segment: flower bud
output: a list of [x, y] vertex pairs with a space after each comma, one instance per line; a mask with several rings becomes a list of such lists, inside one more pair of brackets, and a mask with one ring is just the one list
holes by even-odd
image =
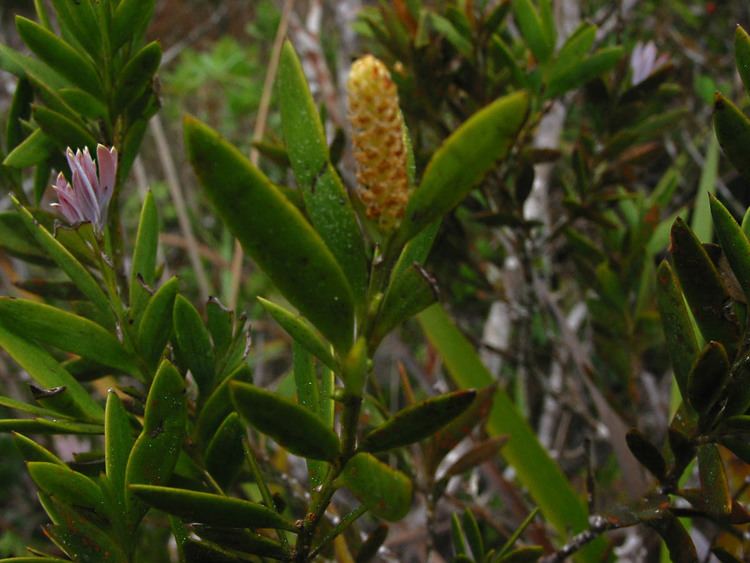
[[357, 180], [361, 187], [360, 196], [366, 208], [368, 218], [377, 221], [379, 228], [386, 234], [396, 229], [404, 213], [409, 195], [409, 183], [407, 175], [407, 157], [404, 139], [404, 123], [399, 107], [397, 88], [384, 64], [372, 55], [367, 55], [355, 61], [351, 68], [348, 81], [349, 118], [353, 129], [354, 154], [357, 162]]

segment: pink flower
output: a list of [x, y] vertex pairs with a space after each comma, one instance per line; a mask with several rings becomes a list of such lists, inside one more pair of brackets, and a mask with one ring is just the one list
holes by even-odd
[[634, 86], [642, 82], [657, 70], [669, 62], [669, 57], [665, 54], [659, 54], [653, 41], [650, 41], [645, 44], [638, 42], [634, 47], [630, 59], [630, 65], [632, 72], [632, 83]]
[[62, 214], [68, 222], [74, 225], [84, 222], [91, 222], [96, 232], [101, 233], [106, 222], [107, 208], [114, 189], [117, 166], [117, 152], [114, 147], [109, 149], [100, 144], [97, 149], [98, 175], [96, 166], [87, 148], [77, 150], [75, 154], [69, 147], [66, 152], [66, 157], [72, 174], [72, 186], [66, 179], [62, 172], [58, 176], [56, 182], [52, 187], [57, 192], [58, 202], [51, 205], [59, 207]]

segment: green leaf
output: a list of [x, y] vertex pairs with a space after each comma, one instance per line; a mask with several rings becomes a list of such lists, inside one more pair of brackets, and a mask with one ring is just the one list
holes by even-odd
[[726, 156], [738, 171], [746, 178], [750, 178], [750, 157], [747, 152], [746, 148], [750, 142], [750, 120], [729, 100], [717, 91], [714, 101], [714, 128], [720, 144]]
[[130, 423], [129, 417], [120, 399], [113, 390], [108, 390], [105, 414], [105, 456], [106, 478], [111, 490], [120, 513], [124, 515], [126, 508], [126, 472], [128, 460], [135, 441], [134, 433]]
[[716, 183], [719, 167], [719, 143], [715, 135], [710, 135], [695, 200], [691, 227], [698, 239], [706, 243], [711, 242], [713, 233], [711, 217], [714, 213], [711, 202], [716, 189]]
[[69, 82], [49, 66], [37, 58], [24, 55], [13, 49], [4, 45], [0, 44], [0, 68], [1, 68], [15, 75], [19, 78], [29, 78], [29, 74], [33, 74], [46, 84], [51, 88], [57, 89], [67, 86], [71, 86]]
[[174, 303], [173, 322], [174, 340], [177, 347], [178, 356], [186, 363], [185, 367], [189, 369], [198, 386], [202, 397], [207, 396], [212, 387], [215, 378], [213, 349], [210, 336], [198, 312], [192, 304], [181, 295], [177, 295]]
[[687, 381], [687, 393], [686, 397], [691, 406], [701, 415], [705, 415], [709, 410], [714, 405], [728, 380], [730, 371], [730, 363], [725, 349], [719, 342], [711, 341], [703, 349], [695, 361]]
[[693, 329], [693, 324], [677, 280], [668, 262], [664, 259], [659, 266], [657, 272], [657, 289], [656, 293], [657, 303], [663, 326], [668, 351], [672, 362], [675, 378], [682, 397], [688, 397], [687, 386], [693, 363], [699, 351], [697, 337]]
[[717, 235], [721, 244], [722, 249], [743, 291], [750, 303], [750, 242], [738, 223], [731, 214], [718, 199], [710, 194], [710, 209]]
[[0, 322], [5, 326], [12, 327], [12, 331], [19, 336], [53, 346], [131, 375], [140, 376], [135, 360], [117, 339], [99, 325], [85, 318], [39, 302], [0, 296]]
[[118, 49], [127, 42], [134, 40], [139, 40], [144, 34], [153, 15], [155, 6], [155, 0], [121, 0], [115, 9], [112, 21], [112, 46], [114, 50]]
[[401, 472], [391, 468], [368, 453], [358, 453], [349, 460], [337, 480], [337, 484], [345, 486], [375, 515], [388, 521], [394, 522], [403, 518], [409, 511], [412, 501], [412, 484], [409, 478]]
[[451, 21], [435, 12], [429, 11], [428, 14], [431, 23], [435, 30], [446, 38], [451, 45], [464, 57], [469, 60], [472, 60], [474, 56], [474, 49], [472, 43], [455, 27]]
[[156, 366], [163, 353], [170, 336], [172, 328], [172, 314], [179, 284], [177, 278], [173, 277], [163, 284], [150, 299], [143, 313], [141, 321], [138, 327], [138, 348], [145, 362], [152, 368]]
[[315, 366], [313, 357], [302, 345], [295, 342], [292, 347], [293, 353], [293, 372], [298, 403], [314, 413], [319, 413], [319, 394], [318, 382], [315, 371]]
[[541, 63], [547, 62], [550, 58], [554, 49], [554, 37], [550, 36], [548, 26], [542, 19], [539, 13], [530, 0], [512, 0], [512, 5], [514, 16], [524, 39], [529, 48], [537, 60]]
[[584, 56], [590, 51], [596, 37], [597, 26], [588, 22], [583, 22], [579, 26], [570, 36], [559, 50], [553, 69], [562, 68], [567, 68], [579, 63]]
[[334, 370], [338, 369], [338, 364], [331, 351], [330, 347], [317, 332], [313, 326], [303, 317], [288, 310], [268, 300], [258, 297], [258, 299], [266, 311], [273, 317], [292, 338], [329, 367]]
[[667, 547], [671, 561], [677, 561], [681, 563], [697, 563], [700, 561], [690, 535], [680, 521], [670, 513], [666, 513], [662, 518], [646, 522], [650, 526], [656, 530], [662, 538]]
[[642, 433], [635, 429], [631, 429], [626, 436], [626, 440], [628, 447], [636, 459], [647, 469], [662, 483], [666, 478], [666, 463], [660, 452]]
[[177, 516], [187, 521], [233, 528], [273, 528], [296, 532], [295, 524], [285, 519], [275, 511], [260, 504], [234, 498], [188, 490], [160, 486], [130, 485], [130, 489], [135, 495], [155, 508]]
[[61, 414], [53, 410], [15, 400], [8, 397], [0, 396], [0, 406], [41, 417], [49, 417], [51, 418], [56, 417], [71, 418]]
[[145, 92], [146, 88], [151, 84], [161, 62], [162, 51], [160, 45], [156, 42], [151, 42], [145, 46], [129, 60], [119, 75], [114, 104], [116, 110], [122, 113]]
[[678, 218], [672, 226], [670, 246], [675, 269], [686, 298], [698, 326], [706, 341], [714, 340], [723, 343], [729, 355], [733, 355], [739, 336], [739, 329], [736, 319], [726, 314], [725, 305], [731, 302], [727, 291], [714, 265], [699, 241], [682, 219]]
[[19, 34], [28, 47], [43, 61], [60, 74], [72, 82], [95, 96], [102, 96], [102, 85], [96, 70], [90, 59], [83, 56], [67, 43], [54, 34], [32, 21], [21, 16], [16, 16], [16, 26]]
[[211, 336], [214, 348], [215, 356], [218, 360], [224, 357], [231, 345], [233, 340], [234, 326], [234, 312], [224, 307], [217, 297], [210, 296], [206, 306], [207, 316], [207, 327]]
[[[488, 422], [488, 432], [493, 435], [508, 435], [509, 441], [500, 453], [516, 471], [520, 482], [526, 487], [549, 521], [562, 534], [576, 533], [589, 527], [585, 506], [573, 488], [539, 442], [534, 432], [518, 411], [505, 391], [498, 388]], [[422, 329], [432, 344], [440, 353], [450, 376], [460, 388], [485, 387], [493, 383], [493, 377], [479, 359], [471, 343], [461, 334], [441, 307], [434, 305], [417, 316]], [[599, 561], [604, 545], [599, 541], [595, 541], [578, 553], [581, 561]]]
[[473, 402], [477, 394], [475, 390], [460, 390], [451, 393], [447, 393], [415, 404], [398, 412], [384, 423], [367, 434], [361, 442], [360, 447], [363, 451], [377, 452], [391, 449], [420, 441], [434, 434], [466, 410]]
[[18, 80], [9, 111], [8, 109], [5, 140], [6, 140], [5, 151], [12, 151], [23, 139], [25, 135], [22, 125], [22, 120], [28, 120], [34, 95], [32, 87], [28, 79], [24, 78]]
[[40, 129], [36, 129], [8, 154], [3, 161], [3, 165], [13, 168], [24, 168], [36, 165], [48, 159], [55, 147], [55, 143]]
[[198, 442], [207, 446], [212, 438], [216, 430], [232, 409], [231, 397], [229, 387], [229, 383], [234, 380], [247, 382], [252, 381], [252, 373], [250, 369], [246, 364], [242, 364], [223, 380], [221, 383], [206, 400], [198, 416], [195, 432], [197, 437]]
[[737, 69], [745, 86], [745, 90], [750, 94], [750, 37], [741, 25], [737, 25], [735, 33], [735, 56]]
[[102, 101], [90, 94], [78, 88], [63, 88], [57, 92], [65, 104], [80, 115], [92, 120], [108, 119], [108, 111], [107, 107]]
[[370, 336], [371, 342], [378, 343], [392, 330], [437, 301], [439, 297], [437, 283], [431, 275], [416, 262], [409, 268], [395, 278], [387, 290]]
[[12, 440], [27, 462], [43, 462], [52, 463], [64, 466], [64, 462], [51, 452], [33, 440], [17, 432], [12, 432]]
[[719, 518], [728, 516], [732, 509], [732, 497], [723, 463], [718, 448], [715, 444], [703, 444], [698, 447], [698, 460], [702, 494], [708, 513]]
[[284, 45], [279, 65], [278, 92], [284, 136], [290, 161], [298, 184], [302, 191], [307, 213], [313, 225], [339, 263], [351, 286], [354, 297], [359, 306], [363, 306], [367, 287], [367, 268], [363, 237], [346, 190], [330, 161], [326, 138], [317, 107], [312, 97], [300, 63], [291, 44], [288, 40]]
[[[45, 253], [33, 238], [29, 238], [25, 225], [17, 213], [10, 211], [0, 213], [0, 246], [10, 254], [31, 262], [40, 263], [49, 263]], [[19, 283], [26, 284], [30, 282], [19, 282]]]
[[86, 435], [98, 435], [103, 434], [104, 428], [100, 425], [57, 420], [50, 420], [39, 418], [32, 419], [0, 419], [0, 432], [18, 432], [30, 434], [63, 434]]
[[81, 563], [128, 563], [129, 559], [117, 543], [106, 533], [100, 528], [62, 504], [51, 501], [50, 503], [64, 524], [48, 526], [44, 531], [51, 539], [67, 553], [73, 554], [74, 560]]
[[29, 462], [27, 466], [31, 478], [42, 491], [54, 497], [56, 501], [66, 504], [77, 510], [83, 509], [93, 512], [100, 518], [106, 518], [104, 500], [101, 489], [93, 480], [86, 476], [57, 463], [39, 462]]
[[152, 288], [156, 280], [156, 262], [158, 246], [159, 228], [158, 213], [151, 190], [146, 195], [141, 212], [133, 253], [129, 286], [129, 295], [130, 315], [137, 327], [149, 299], [148, 291], [143, 287], [141, 281]]
[[449, 137], [434, 154], [425, 171], [421, 183], [411, 195], [403, 222], [396, 237], [402, 243], [407, 242], [434, 221], [445, 215], [465, 197], [493, 166], [497, 160], [505, 155], [526, 117], [528, 99], [526, 92], [518, 92], [498, 99], [474, 114]]
[[622, 58], [624, 50], [620, 47], [606, 47], [597, 51], [590, 56], [569, 66], [557, 65], [552, 69], [545, 94], [545, 98], [552, 98], [579, 87], [587, 83], [613, 68]]
[[293, 454], [307, 458], [330, 461], [336, 458], [340, 453], [339, 439], [332, 429], [325, 425], [316, 414], [279, 396], [249, 384], [236, 382], [231, 382], [230, 386], [233, 403], [238, 412], [258, 430], [268, 435]]
[[220, 486], [224, 488], [230, 485], [239, 472], [245, 459], [242, 439], [246, 433], [237, 413], [231, 413], [217, 429], [206, 450], [205, 457], [205, 464], [206, 468]]
[[76, 258], [40, 224], [34, 218], [29, 211], [14, 198], [12, 199], [25, 225], [37, 242], [69, 277], [87, 298], [91, 300], [98, 309], [110, 320], [114, 323], [115, 319], [108, 299], [94, 278]]
[[214, 131], [192, 118], [186, 118], [185, 123], [186, 143], [191, 162], [210, 199], [229, 228], [284, 295], [303, 314], [341, 351], [346, 351], [352, 343], [354, 314], [351, 288], [335, 258], [299, 211], [271, 184], [269, 180], [236, 149], [225, 141]]
[[68, 0], [52, 0], [56, 15], [65, 37], [72, 36], [87, 52], [98, 54], [101, 49], [101, 32], [97, 23], [89, 2], [71, 2]]
[[201, 541], [189, 540], [185, 546], [186, 563], [217, 563], [245, 561], [257, 561], [259, 556], [283, 561], [289, 559], [289, 554], [280, 543], [263, 535], [244, 530], [211, 527], [202, 525], [194, 525], [189, 528], [201, 537]]
[[[134, 444], [127, 462], [125, 485], [141, 484], [158, 485], [167, 482], [177, 461], [185, 433], [187, 417], [184, 380], [172, 364], [164, 360], [157, 372], [148, 395], [142, 431]], [[135, 527], [146, 510], [129, 494], [127, 504], [131, 527]]]
[[97, 142], [96, 138], [78, 122], [62, 114], [42, 106], [34, 106], [33, 111], [33, 117], [42, 130], [50, 139], [54, 140], [59, 148], [63, 149], [66, 147], [76, 147], [80, 148], [87, 147], [92, 151], [96, 148]]
[[33, 342], [19, 336], [7, 329], [5, 325], [0, 324], [0, 345], [31, 377], [39, 385], [44, 388], [64, 387], [73, 407], [70, 412], [64, 413], [74, 417], [80, 417], [85, 421], [92, 421], [97, 422], [103, 420], [103, 410], [91, 397], [87, 391], [46, 351]]

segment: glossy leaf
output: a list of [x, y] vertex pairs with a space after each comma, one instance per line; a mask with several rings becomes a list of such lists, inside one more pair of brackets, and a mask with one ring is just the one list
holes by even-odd
[[206, 450], [205, 457], [205, 464], [206, 468], [220, 486], [227, 487], [237, 475], [241, 468], [244, 461], [244, 452], [242, 440], [245, 434], [245, 430], [237, 413], [231, 413], [217, 429]]
[[108, 118], [108, 111], [107, 107], [101, 100], [82, 90], [77, 88], [63, 88], [57, 92], [61, 98], [69, 107], [80, 115], [93, 120], [104, 119]]
[[320, 395], [313, 356], [302, 346], [295, 342], [292, 347], [293, 361], [293, 372], [298, 403], [314, 413], [319, 413], [319, 407]]
[[95, 14], [92, 12], [90, 2], [87, 1], [71, 2], [67, 0], [52, 0], [56, 15], [63, 32], [63, 37], [68, 37], [66, 33], [75, 38], [76, 41], [80, 43], [83, 48], [91, 53], [99, 53], [101, 46], [101, 32], [95, 20]]
[[549, 36], [548, 32], [539, 13], [533, 4], [531, 0], [512, 0], [513, 13], [522, 35], [529, 48], [537, 60], [541, 63], [547, 62], [553, 53], [554, 45], [554, 37]]
[[391, 449], [422, 440], [432, 435], [466, 410], [472, 403], [477, 395], [475, 390], [461, 390], [431, 398], [401, 410], [383, 424], [373, 430], [364, 437], [360, 445], [361, 450], [375, 452]]
[[750, 301], [750, 242], [738, 223], [722, 203], [712, 195], [710, 195], [710, 207], [714, 225], [717, 234], [724, 254], [727, 258], [732, 270], [749, 303]]
[[336, 360], [331, 352], [330, 347], [311, 324], [303, 317], [297, 314], [291, 312], [277, 304], [259, 297], [258, 299], [265, 309], [294, 340], [303, 346], [311, 353], [332, 369], [338, 369]]
[[32, 21], [21, 16], [16, 16], [16, 26], [19, 34], [28, 47], [43, 61], [74, 84], [78, 85], [95, 96], [101, 95], [102, 85], [95, 68], [90, 60], [86, 58], [59, 37]]
[[155, 4], [155, 0], [121, 0], [115, 9], [112, 20], [112, 45], [114, 49], [118, 49], [126, 42], [134, 39], [138, 40], [144, 34], [154, 12]]
[[198, 386], [202, 396], [206, 396], [212, 387], [215, 378], [213, 349], [210, 335], [202, 320], [200, 315], [193, 305], [182, 295], [177, 295], [174, 302], [173, 323], [173, 333], [178, 355], [185, 363], [185, 367], [189, 369]]
[[130, 485], [130, 490], [139, 498], [154, 507], [188, 521], [233, 528], [274, 528], [296, 532], [297, 530], [293, 523], [285, 519], [273, 510], [262, 505], [241, 499], [194, 491], [160, 486], [138, 485]]
[[699, 352], [697, 338], [676, 277], [667, 261], [662, 261], [657, 270], [657, 289], [656, 294], [658, 307], [663, 324], [667, 347], [672, 363], [676, 380], [682, 397], [688, 397], [687, 385], [694, 360]]
[[30, 462], [44, 462], [57, 464], [63, 466], [65, 465], [63, 461], [51, 452], [33, 440], [20, 433], [13, 432], [12, 437], [14, 443], [23, 456], [25, 461]]
[[84, 509], [92, 512], [101, 518], [105, 518], [105, 511], [104, 498], [98, 485], [91, 479], [79, 473], [57, 463], [37, 462], [29, 462], [27, 466], [31, 478], [42, 491], [52, 496], [59, 502], [65, 503], [75, 509]]
[[54, 509], [60, 516], [60, 521], [66, 524], [48, 526], [45, 531], [48, 536], [68, 553], [74, 554], [75, 560], [81, 563], [128, 563], [129, 559], [117, 543], [108, 534], [85, 518], [65, 506], [53, 501]]
[[358, 453], [348, 461], [342, 473], [337, 480], [338, 483], [349, 488], [356, 497], [375, 515], [388, 521], [397, 521], [404, 517], [411, 507], [412, 497], [412, 484], [408, 477], [402, 473], [377, 460], [374, 456], [366, 453]]
[[750, 119], [729, 100], [719, 93], [715, 93], [713, 118], [715, 131], [721, 146], [725, 154], [737, 170], [747, 178], [750, 178], [750, 157], [747, 153], [746, 148], [750, 142]]
[[8, 397], [0, 396], [0, 406], [41, 417], [52, 417], [71, 418], [50, 409], [15, 400]]
[[716, 401], [723, 390], [730, 374], [730, 364], [724, 346], [712, 340], [706, 345], [697, 358], [691, 370], [687, 383], [687, 398], [691, 406], [701, 415], [706, 414]]
[[27, 209], [22, 206], [14, 199], [14, 203], [25, 225], [37, 242], [69, 277], [87, 298], [91, 300], [106, 317], [114, 322], [114, 315], [111, 309], [108, 299], [94, 278], [74, 256], [41, 225], [37, 222]]
[[[508, 435], [509, 441], [500, 453], [516, 471], [520, 482], [526, 487], [552, 525], [563, 534], [588, 529], [588, 522], [585, 506], [556, 464], [552, 461], [544, 448], [540, 445], [534, 432], [516, 409], [508, 395], [498, 388], [488, 422], [488, 432], [494, 435]], [[451, 377], [459, 387], [484, 387], [492, 384], [493, 377], [479, 359], [472, 344], [461, 334], [441, 307], [434, 305], [417, 316], [422, 329], [432, 344], [439, 352]], [[580, 552], [580, 559], [586, 561], [598, 561], [603, 548], [602, 542], [595, 541]]]
[[19, 336], [44, 343], [121, 371], [127, 374], [138, 376], [139, 371], [131, 354], [127, 353], [119, 341], [99, 325], [85, 318], [45, 304], [24, 299], [0, 297], [0, 322], [5, 326], [12, 327], [12, 331]]
[[699, 241], [682, 219], [678, 218], [672, 226], [670, 247], [675, 269], [685, 296], [697, 323], [706, 341], [714, 340], [722, 343], [730, 356], [735, 351], [739, 330], [736, 320], [726, 314], [725, 305], [731, 301], [714, 265]]
[[223, 358], [232, 343], [234, 336], [234, 312], [228, 309], [220, 302], [218, 298], [211, 296], [206, 304], [207, 318], [207, 325], [213, 344], [216, 360]]
[[57, 144], [58, 148], [63, 150], [67, 147], [87, 147], [93, 152], [97, 143], [96, 138], [78, 122], [62, 114], [42, 106], [34, 106], [33, 111], [33, 115], [34, 119], [45, 134]]
[[117, 89], [114, 105], [118, 110], [123, 111], [140, 97], [151, 83], [160, 64], [162, 53], [159, 43], [154, 41], [146, 45], [131, 58], [119, 74]]
[[[288, 559], [288, 553], [278, 541], [273, 540], [266, 536], [245, 530], [213, 527], [199, 524], [190, 526], [190, 529], [201, 537], [203, 546], [210, 545], [212, 549], [221, 546], [225, 554], [231, 557], [243, 557], [254, 560], [249, 554], [275, 559], [284, 560]], [[194, 559], [193, 561], [204, 563], [205, 559]], [[211, 544], [206, 544], [205, 540], [210, 540]], [[192, 560], [188, 556], [188, 562]]]
[[219, 426], [226, 417], [232, 411], [232, 405], [229, 384], [231, 381], [252, 382], [252, 373], [250, 369], [246, 364], [242, 364], [223, 380], [206, 400], [199, 414], [196, 424], [196, 435], [199, 442], [207, 446]]
[[668, 549], [672, 561], [678, 561], [681, 563], [698, 563], [699, 561], [695, 547], [689, 534], [685, 528], [677, 518], [669, 513], [662, 518], [647, 523], [657, 531], [664, 541]]
[[330, 161], [326, 138], [317, 107], [312, 97], [299, 60], [291, 44], [287, 41], [282, 50], [279, 66], [278, 90], [283, 132], [290, 161], [298, 184], [302, 191], [307, 213], [313, 225], [337, 260], [350, 284], [357, 303], [363, 306], [367, 284], [367, 268], [362, 234], [345, 188]]
[[266, 273], [289, 301], [296, 307], [340, 350], [346, 350], [352, 344], [354, 312], [351, 288], [335, 258], [299, 211], [272, 185], [270, 181], [235, 148], [222, 139], [216, 132], [192, 118], [187, 118], [185, 122], [186, 145], [192, 164], [208, 195], [221, 217], [246, 250]]
[[717, 517], [724, 517], [729, 515], [732, 509], [732, 497], [723, 463], [718, 448], [715, 444], [705, 444], [698, 447], [698, 462], [702, 493], [706, 508], [709, 513]]
[[163, 352], [171, 334], [172, 326], [172, 314], [179, 284], [177, 278], [173, 277], [162, 285], [149, 300], [143, 313], [138, 329], [138, 348], [145, 362], [152, 368], [156, 366]]
[[12, 168], [24, 168], [38, 164], [46, 160], [55, 148], [55, 143], [40, 129], [36, 129], [8, 154], [3, 161], [3, 164]]
[[737, 69], [744, 84], [746, 92], [750, 92], [750, 37], [743, 27], [738, 25], [735, 32], [735, 56]]
[[39, 418], [25, 419], [16, 419], [0, 419], [0, 432], [18, 432], [26, 434], [49, 434], [98, 435], [103, 434], [104, 430], [103, 426], [96, 424], [82, 423], [64, 420], [51, 420]]
[[271, 437], [290, 452], [303, 457], [327, 461], [335, 459], [340, 454], [340, 445], [337, 435], [314, 413], [275, 394], [246, 383], [232, 382], [230, 386], [233, 403], [238, 412], [258, 430]]
[[635, 429], [631, 429], [626, 436], [626, 440], [628, 447], [638, 461], [662, 483], [666, 478], [666, 463], [658, 448], [651, 443], [642, 433]]
[[0, 345], [34, 380], [37, 384], [44, 388], [64, 387], [73, 407], [70, 412], [64, 413], [75, 417], [80, 416], [83, 420], [97, 422], [103, 420], [103, 410], [91, 397], [89, 393], [47, 352], [35, 343], [13, 333], [0, 323]]
[[[127, 462], [126, 485], [138, 484], [159, 485], [167, 482], [177, 461], [185, 433], [187, 417], [184, 380], [172, 364], [164, 360], [155, 376], [147, 399], [142, 431], [134, 444]], [[129, 495], [127, 501], [131, 527], [136, 525], [145, 511], [141, 506], [134, 504], [135, 500]]]
[[129, 285], [129, 296], [130, 314], [136, 326], [139, 324], [143, 311], [147, 304], [150, 296], [141, 281], [152, 288], [156, 280], [156, 263], [158, 246], [159, 226], [158, 213], [152, 192], [148, 191], [144, 199], [134, 246]]
[[458, 204], [492, 167], [496, 160], [504, 156], [525, 120], [528, 102], [526, 93], [519, 92], [498, 99], [473, 115], [448, 138], [435, 153], [427, 166], [420, 184], [411, 195], [401, 227], [396, 238], [403, 243], [408, 241], [434, 221], [442, 217]]
[[135, 441], [134, 433], [130, 423], [129, 417], [119, 396], [111, 389], [108, 393], [105, 414], [105, 456], [106, 478], [120, 513], [124, 514], [126, 503], [126, 492], [125, 488], [127, 463]]

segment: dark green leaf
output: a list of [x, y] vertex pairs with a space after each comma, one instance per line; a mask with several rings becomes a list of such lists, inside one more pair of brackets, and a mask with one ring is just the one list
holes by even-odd
[[100, 425], [57, 420], [50, 420], [39, 418], [32, 419], [0, 419], [0, 432], [19, 432], [29, 434], [69, 434], [92, 435], [103, 434], [104, 428]]
[[33, 98], [33, 90], [28, 79], [21, 79], [18, 81], [7, 117], [6, 132], [5, 141], [6, 139], [5, 151], [11, 151], [20, 144], [25, 135], [21, 121], [26, 120], [30, 117], [31, 105]]
[[75, 509], [83, 509], [93, 512], [100, 518], [105, 518], [104, 499], [100, 488], [93, 480], [58, 463], [38, 462], [29, 462], [27, 466], [31, 478], [42, 491], [53, 497], [59, 502], [66, 504]]
[[419, 441], [432, 435], [466, 410], [472, 403], [477, 395], [475, 390], [461, 390], [428, 399], [400, 411], [384, 423], [366, 435], [359, 446], [365, 451], [377, 452], [402, 446]]
[[714, 128], [724, 153], [737, 170], [747, 178], [750, 178], [750, 156], [745, 149], [750, 141], [750, 120], [729, 100], [719, 93], [716, 93], [714, 103]]
[[635, 429], [631, 429], [627, 434], [626, 439], [628, 447], [638, 461], [656, 477], [662, 483], [666, 478], [666, 463], [660, 452], [642, 433]]
[[178, 516], [187, 521], [233, 528], [274, 528], [296, 532], [297, 529], [293, 523], [285, 519], [273, 510], [260, 504], [240, 499], [188, 490], [160, 486], [138, 485], [130, 485], [130, 489], [137, 497], [158, 509]]
[[105, 456], [106, 478], [118, 508], [119, 513], [124, 514], [126, 505], [126, 492], [125, 488], [127, 463], [135, 441], [134, 433], [130, 423], [129, 417], [120, 399], [114, 391], [110, 389], [108, 393], [105, 414]]
[[219, 426], [226, 417], [232, 411], [232, 405], [229, 387], [229, 383], [234, 380], [239, 381], [248, 382], [252, 381], [252, 373], [250, 369], [246, 364], [242, 364], [223, 380], [221, 383], [206, 400], [196, 422], [196, 435], [199, 442], [207, 446]]
[[141, 212], [133, 253], [129, 286], [129, 295], [130, 315], [137, 327], [140, 322], [142, 313], [149, 299], [149, 294], [140, 281], [152, 288], [156, 280], [156, 258], [158, 246], [159, 226], [158, 214], [152, 193], [150, 190], [145, 197]]
[[258, 430], [270, 436], [290, 452], [303, 457], [328, 461], [335, 459], [340, 454], [340, 444], [337, 436], [316, 414], [277, 395], [247, 383], [231, 382], [230, 386], [233, 403], [240, 414], [244, 417]]
[[403, 518], [410, 509], [412, 500], [412, 484], [407, 476], [379, 461], [372, 455], [365, 453], [359, 453], [350, 459], [336, 482], [350, 489], [359, 500], [374, 514], [388, 521], [397, 521]]
[[74, 560], [81, 563], [128, 563], [129, 559], [117, 543], [106, 533], [100, 528], [62, 504], [52, 501], [51, 504], [60, 517], [60, 521], [66, 524], [54, 525], [46, 527], [46, 533], [55, 543], [63, 548], [67, 553], [74, 554]]
[[3, 165], [14, 168], [24, 168], [38, 164], [46, 160], [55, 148], [55, 143], [40, 129], [36, 129], [7, 155], [3, 161]]
[[669, 513], [661, 518], [646, 523], [657, 531], [664, 541], [668, 549], [672, 561], [678, 561], [681, 563], [698, 563], [699, 561], [695, 547], [689, 534], [679, 520]]
[[185, 363], [185, 367], [189, 369], [199, 388], [202, 397], [207, 396], [211, 389], [215, 379], [213, 350], [210, 335], [195, 307], [183, 296], [177, 295], [174, 303], [173, 322], [174, 340], [180, 357]]
[[117, 89], [115, 96], [114, 107], [120, 112], [124, 112], [128, 106], [140, 97], [151, 83], [160, 64], [162, 53], [160, 45], [156, 42], [151, 42], [145, 46], [129, 60], [119, 75]]
[[529, 48], [533, 54], [540, 63], [546, 63], [553, 54], [555, 38], [550, 36], [540, 15], [530, 0], [512, 0], [513, 13], [522, 35]]
[[717, 517], [727, 517], [732, 511], [732, 499], [723, 462], [720, 455], [718, 448], [715, 444], [705, 444], [698, 447], [698, 460], [702, 494], [706, 509], [709, 513]]
[[154, 368], [161, 357], [172, 330], [172, 313], [179, 284], [177, 278], [173, 277], [163, 284], [150, 299], [143, 313], [141, 321], [138, 327], [138, 348], [142, 356], [149, 367]]
[[597, 51], [590, 56], [570, 66], [556, 65], [551, 74], [545, 94], [546, 98], [552, 98], [579, 87], [600, 76], [611, 69], [622, 59], [623, 51], [622, 47], [606, 47]]
[[52, 0], [58, 22], [62, 28], [64, 37], [72, 36], [87, 52], [98, 54], [101, 48], [101, 31], [89, 0], [73, 2], [69, 0]]
[[750, 93], [750, 37], [741, 25], [737, 25], [735, 33], [735, 56], [737, 69], [745, 86], [746, 91]]
[[30, 462], [43, 462], [52, 463], [64, 466], [64, 462], [51, 452], [33, 440], [20, 433], [12, 432], [12, 438], [14, 443], [21, 453], [25, 461]]
[[68, 147], [74, 147], [81, 148], [88, 147], [93, 154], [97, 144], [96, 138], [78, 122], [62, 114], [42, 106], [33, 106], [33, 115], [34, 119], [41, 129], [50, 139], [54, 140], [58, 147], [62, 150]]
[[703, 349], [692, 367], [687, 383], [687, 398], [692, 407], [701, 415], [706, 414], [718, 398], [726, 383], [729, 376], [730, 365], [724, 346], [712, 340]]
[[[271, 184], [269, 180], [236, 149], [225, 141], [214, 131], [191, 117], [185, 120], [186, 146], [194, 168], [219, 214], [247, 251], [268, 275], [289, 301], [296, 307], [341, 351], [346, 351], [352, 343], [354, 312], [351, 288], [335, 258], [299, 211]], [[255, 213], [262, 208], [263, 214]]]
[[127, 42], [140, 39], [145, 32], [154, 12], [155, 4], [155, 0], [121, 0], [115, 9], [112, 22], [112, 45], [113, 49], [118, 49]]
[[217, 297], [210, 297], [206, 306], [207, 314], [207, 327], [210, 333], [214, 348], [215, 356], [218, 360], [224, 357], [233, 340], [234, 324], [234, 312], [224, 307]]
[[220, 486], [224, 488], [228, 486], [238, 474], [244, 461], [244, 452], [242, 439], [246, 433], [237, 413], [231, 413], [217, 429], [206, 450], [205, 457], [206, 468]]
[[78, 115], [83, 116], [92, 120], [106, 119], [108, 115], [108, 110], [105, 104], [100, 100], [88, 93], [78, 88], [63, 88], [57, 92], [67, 106], [74, 110]]
[[714, 195], [709, 193], [711, 214], [713, 219], [713, 223], [724, 253], [740, 286], [750, 303], [750, 242], [738, 223], [726, 208]]

